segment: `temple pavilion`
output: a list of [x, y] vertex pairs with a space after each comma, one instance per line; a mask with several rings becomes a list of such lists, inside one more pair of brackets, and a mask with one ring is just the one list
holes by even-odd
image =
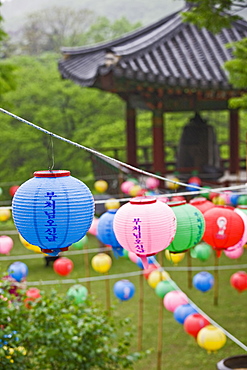
[[[165, 114], [169, 112], [192, 112], [194, 117], [183, 134], [184, 136], [180, 146], [180, 158], [177, 163], [178, 171], [183, 171], [195, 169], [204, 176], [215, 167], [217, 175], [219, 158], [215, 149], [215, 135], [207, 129], [206, 125], [200, 115], [201, 111], [228, 111], [229, 133], [229, 172], [235, 175], [239, 169], [239, 115], [237, 110], [229, 110], [228, 105], [229, 98], [237, 96], [243, 93], [229, 84], [226, 70], [223, 69], [224, 62], [233, 59], [232, 49], [225, 45], [247, 37], [247, 22], [242, 20], [235, 21], [230, 29], [223, 29], [219, 34], [213, 34], [204, 28], [200, 29], [196, 26], [183, 21], [181, 12], [187, 12], [189, 4], [182, 9], [153, 23], [114, 40], [90, 46], [62, 48], [63, 59], [59, 60], [59, 70], [63, 78], [69, 79], [82, 86], [97, 88], [118, 95], [126, 104], [126, 139], [127, 163], [137, 166], [137, 140], [136, 125], [138, 109], [152, 111], [152, 166], [151, 170], [155, 173], [166, 174]], [[194, 163], [193, 146], [195, 150], [197, 145], [204, 145], [204, 154], [198, 157], [204, 157]], [[190, 160], [188, 156], [189, 150], [192, 154]]]

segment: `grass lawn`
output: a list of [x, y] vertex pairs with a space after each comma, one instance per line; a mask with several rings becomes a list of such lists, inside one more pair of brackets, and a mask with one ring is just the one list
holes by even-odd
[[[247, 346], [247, 328], [246, 324], [247, 314], [246, 306], [247, 300], [247, 291], [239, 293], [230, 286], [229, 277], [235, 272], [247, 268], [233, 268], [219, 271], [219, 305], [215, 306], [213, 300], [213, 290], [203, 293], [193, 288], [188, 288], [188, 271], [175, 271], [173, 266], [164, 256], [162, 251], [164, 269], [169, 272], [170, 276], [195, 304], [220, 325]], [[196, 369], [205, 370], [216, 369], [217, 362], [227, 357], [245, 353], [245, 351], [228, 338], [225, 346], [216, 353], [208, 353], [197, 344], [194, 338], [186, 333], [181, 325], [173, 318], [173, 314], [164, 308], [163, 315], [163, 342], [162, 369]], [[0, 256], [0, 269], [1, 273], [7, 270], [9, 264], [15, 261], [22, 261], [27, 264], [29, 271], [26, 281], [32, 286], [33, 281], [40, 281], [39, 289], [46, 291], [54, 288], [61, 292], [66, 292], [73, 283], [67, 284], [60, 282], [66, 279], [76, 279], [85, 277], [85, 254], [70, 255], [69, 252], [63, 254], [74, 262], [74, 268], [70, 275], [66, 277], [59, 276], [53, 270], [52, 265], [45, 267], [44, 257], [36, 258], [38, 255], [28, 250], [20, 243], [18, 235], [10, 235], [14, 241], [14, 247], [11, 252], [10, 256], [16, 256], [16, 260], [6, 261], [4, 256]], [[152, 349], [152, 353], [135, 365], [135, 370], [157, 370], [157, 354], [158, 316], [160, 299], [144, 279], [143, 331], [142, 340], [142, 349]], [[113, 284], [122, 278], [115, 278], [110, 280], [111, 304], [114, 308], [112, 314], [116, 319], [130, 316], [134, 334], [132, 345], [132, 349], [137, 351], [138, 335], [139, 296], [140, 276], [125, 277], [135, 284], [136, 290], [134, 297], [130, 301], [119, 302], [113, 293]], [[140, 270], [135, 264], [123, 257], [117, 259], [113, 257], [113, 264], [108, 274], [121, 274]], [[90, 286], [91, 292], [102, 305], [103, 310], [106, 306], [105, 280], [91, 281]], [[219, 262], [219, 266], [247, 264], [247, 249], [245, 249], [244, 255], [236, 260], [229, 259], [222, 253]], [[212, 266], [214, 262], [214, 253], [207, 262], [192, 259], [192, 266], [198, 266], [204, 271], [206, 266]], [[98, 247], [98, 242], [94, 236], [89, 235], [89, 241], [87, 245], [89, 249]], [[10, 222], [0, 224], [0, 230], [12, 229], [14, 225]], [[55, 285], [42, 285], [46, 280], [60, 280]], [[23, 260], [18, 256], [31, 254], [34, 258]], [[187, 267], [187, 255], [184, 260], [177, 267]], [[97, 273], [90, 267], [90, 276], [101, 276]], [[90, 261], [95, 253], [89, 255]], [[193, 275], [199, 271], [193, 271]]]

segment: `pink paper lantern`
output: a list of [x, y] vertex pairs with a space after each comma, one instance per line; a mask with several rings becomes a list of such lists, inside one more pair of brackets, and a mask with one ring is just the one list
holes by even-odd
[[0, 235], [0, 254], [9, 254], [9, 253], [13, 247], [13, 241], [11, 237], [2, 235], [1, 237]]
[[151, 197], [137, 197], [133, 199], [119, 208], [114, 218], [113, 226], [116, 237], [120, 244], [127, 250], [134, 253], [142, 258], [143, 263], [145, 268], [147, 265], [146, 257], [151, 256], [168, 247], [174, 237], [176, 230], [176, 218], [172, 209], [165, 203], [158, 201], [155, 197], [149, 196]]
[[[224, 253], [230, 258], [235, 259], [240, 257], [243, 253], [242, 248], [247, 242], [247, 214], [246, 214], [238, 208], [235, 208], [234, 211], [235, 212], [240, 216], [244, 224], [244, 231], [241, 239], [234, 245], [226, 249], [227, 253]], [[236, 251], [236, 253], [230, 253], [233, 252]]]
[[129, 194], [129, 192], [131, 188], [132, 186], [133, 188], [134, 183], [131, 181], [126, 181], [122, 183], [120, 189], [121, 187], [121, 191], [125, 194]]
[[128, 252], [128, 256], [129, 258], [133, 263], [137, 263], [138, 259], [138, 257], [135, 253], [131, 252]]
[[229, 258], [234, 259], [240, 258], [243, 254], [244, 253], [244, 249], [242, 245], [240, 248], [236, 248], [235, 250], [227, 250], [229, 249], [224, 250], [224, 254]]
[[97, 232], [97, 227], [99, 219], [95, 217], [94, 216], [90, 229], [89, 227], [88, 233], [92, 235], [96, 236]]
[[146, 185], [147, 189], [152, 189], [150, 190], [157, 189], [159, 187], [160, 183], [160, 181], [156, 178], [152, 177], [148, 177], [146, 181]]
[[188, 298], [185, 293], [182, 292], [177, 290], [175, 290], [166, 294], [163, 301], [164, 307], [169, 311], [174, 312], [177, 307], [184, 304], [188, 304], [189, 303]]
[[186, 200], [184, 196], [182, 196], [176, 195], [178, 196], [173, 196], [171, 199], [172, 202], [178, 201], [182, 201]]

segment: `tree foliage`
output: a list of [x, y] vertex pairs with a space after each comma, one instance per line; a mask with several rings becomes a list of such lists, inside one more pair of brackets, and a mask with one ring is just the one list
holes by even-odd
[[191, 7], [189, 11], [183, 13], [184, 20], [188, 22], [196, 24], [200, 28], [204, 27], [214, 33], [220, 32], [221, 28], [227, 28], [231, 27], [231, 23], [236, 20], [241, 18], [239, 16], [233, 13], [238, 9], [243, 9], [246, 5], [246, 0], [190, 0], [189, 3]]
[[98, 17], [96, 22], [91, 26], [89, 30], [84, 36], [84, 44], [92, 44], [108, 40], [112, 40], [117, 38], [124, 34], [125, 34], [141, 26], [141, 22], [137, 22], [132, 24], [124, 17], [112, 22], [106, 17]]
[[[240, 10], [246, 8], [246, 0], [190, 0], [191, 7], [188, 12], [183, 13], [184, 20], [192, 23], [201, 28], [204, 27], [214, 33], [218, 33], [224, 28], [230, 28], [233, 21], [240, 19], [242, 18], [233, 14], [236, 9]], [[233, 48], [234, 59], [225, 63], [224, 66], [229, 73], [229, 81], [234, 87], [246, 90], [247, 86], [247, 38], [245, 38], [228, 46]], [[247, 108], [247, 94], [243, 93], [240, 97], [229, 99], [229, 108]]]
[[[229, 47], [233, 47], [234, 51], [233, 50], [234, 59], [225, 63], [225, 67], [229, 73], [229, 81], [237, 88], [246, 90], [247, 86], [247, 38], [244, 39], [229, 46]], [[230, 107], [235, 109], [239, 108], [243, 108], [247, 109], [247, 94], [243, 94], [241, 97], [235, 98], [230, 99], [229, 103]]]
[[[57, 56], [43, 55], [38, 58], [27, 56], [21, 56], [10, 59], [19, 66], [17, 73], [17, 89], [6, 94], [2, 104], [3, 108], [23, 118], [59, 135], [91, 148], [103, 146], [105, 141], [117, 146], [120, 141], [124, 142], [124, 115], [123, 104], [116, 96], [94, 89], [82, 88], [69, 80], [62, 80], [57, 69]], [[0, 125], [2, 134], [0, 138], [1, 154], [0, 158], [1, 174], [1, 181], [24, 181], [32, 175], [33, 171], [37, 170], [48, 169], [52, 162], [50, 137], [31, 127], [0, 112], [1, 116]], [[92, 172], [89, 154], [85, 151], [57, 139], [53, 139], [55, 163], [55, 169], [70, 169], [73, 176], [83, 179]], [[97, 135], [99, 130], [102, 135]], [[115, 134], [118, 129], [118, 135]]]
[[23, 52], [32, 55], [38, 55], [44, 52], [50, 51], [55, 52], [59, 52], [61, 46], [79, 46], [82, 41], [83, 34], [87, 32], [91, 24], [95, 21], [96, 17], [94, 12], [87, 9], [75, 10], [64, 7], [54, 7], [29, 14], [22, 30], [22, 39], [21, 43]]
[[[14, 73], [16, 68], [13, 64], [8, 63], [4, 60], [3, 59], [3, 43], [5, 39], [6, 41], [7, 35], [3, 30], [2, 27], [1, 28], [3, 19], [0, 13], [0, 101], [1, 103], [2, 95], [5, 93], [15, 88], [16, 84], [15, 83], [15, 77]], [[1, 0], [0, 2], [0, 8], [1, 6]]]
[[24, 370], [29, 369], [44, 370], [66, 370], [93, 369], [97, 370], [132, 369], [135, 361], [141, 357], [140, 353], [131, 353], [130, 348], [132, 335], [128, 319], [117, 321], [108, 315], [91, 297], [82, 303], [77, 303], [65, 294], [59, 294], [54, 290], [50, 293], [41, 292], [41, 297], [25, 305], [25, 290], [17, 290], [18, 296], [10, 294], [12, 283], [2, 279], [1, 286], [1, 297], [0, 301], [1, 317], [0, 344], [1, 370]]
[[21, 31], [22, 35], [20, 43], [21, 45], [21, 53], [33, 55], [39, 55], [44, 52], [59, 52], [61, 47], [66, 46], [72, 47], [85, 45], [100, 42], [118, 37], [140, 26], [140, 23], [131, 24], [125, 17], [111, 22], [107, 17], [97, 17], [93, 11], [87, 9], [75, 10], [64, 7], [52, 7], [39, 12], [30, 13]]

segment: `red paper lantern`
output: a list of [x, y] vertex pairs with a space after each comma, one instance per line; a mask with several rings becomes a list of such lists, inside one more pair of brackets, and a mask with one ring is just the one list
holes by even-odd
[[26, 307], [30, 309], [31, 308], [31, 304], [30, 306], [29, 302], [34, 301], [41, 297], [40, 292], [41, 291], [37, 288], [34, 287], [30, 288], [26, 291], [26, 296], [28, 297], [24, 299], [24, 303]]
[[219, 251], [226, 249], [238, 243], [242, 237], [244, 232], [244, 223], [241, 217], [235, 212], [233, 207], [227, 206], [215, 206], [209, 210], [204, 213], [205, 223], [206, 224], [205, 231], [203, 236], [203, 240], [210, 245], [216, 250]]
[[210, 323], [205, 317], [198, 313], [188, 315], [184, 322], [184, 330], [190, 335], [191, 335], [196, 338], [199, 331], [204, 327], [210, 324]]
[[73, 269], [74, 265], [72, 261], [69, 259], [65, 257], [62, 257], [54, 261], [53, 268], [56, 273], [60, 275], [65, 276], [69, 274]]
[[219, 196], [219, 193], [213, 192], [209, 192], [209, 200], [211, 201], [215, 198]]
[[202, 182], [200, 178], [197, 176], [193, 176], [189, 178], [188, 183], [191, 184], [193, 183], [195, 185], [201, 186]]
[[201, 211], [203, 214], [208, 210], [216, 206], [210, 201], [203, 197], [198, 197], [198, 198], [191, 199], [189, 203]]
[[247, 289], [247, 273], [243, 271], [240, 271], [233, 274], [230, 279], [230, 283], [232, 286], [234, 288], [240, 292], [241, 292]]
[[144, 269], [143, 274], [146, 279], [148, 279], [148, 278], [151, 273], [152, 272], [158, 269], [158, 266], [155, 265], [151, 263], [151, 265], [150, 263], [146, 269]]
[[17, 190], [18, 190], [19, 186], [17, 185], [13, 185], [15, 186], [12, 186], [9, 188], [9, 192], [12, 197], [13, 197]]

